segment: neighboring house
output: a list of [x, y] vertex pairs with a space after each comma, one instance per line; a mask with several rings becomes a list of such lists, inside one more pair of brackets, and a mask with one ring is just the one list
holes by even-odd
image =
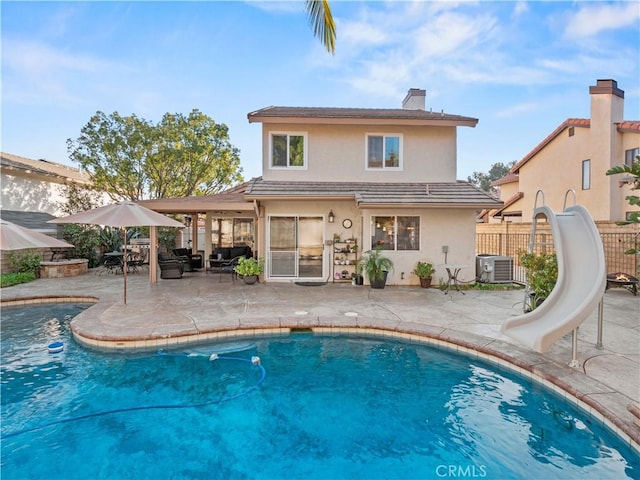
[[[508, 175], [496, 181], [491, 185], [498, 187], [504, 204], [502, 208], [483, 212], [481, 216], [487, 222], [499, 222], [504, 220], [530, 222], [537, 191], [543, 190], [546, 204], [558, 211], [562, 211], [566, 190], [575, 190], [577, 203], [584, 205], [596, 221], [619, 221], [627, 219], [632, 211], [638, 211], [638, 207], [631, 207], [625, 199], [630, 194], [630, 186], [621, 185], [622, 175], [607, 176], [606, 171], [612, 167], [623, 164], [630, 165], [640, 152], [640, 121], [624, 120], [624, 91], [618, 88], [616, 80], [597, 80], [596, 85], [589, 87], [591, 102], [591, 119], [567, 119], [522, 159], [511, 168]], [[572, 196], [567, 201], [572, 202]]]
[[475, 278], [475, 213], [484, 208], [498, 208], [501, 202], [467, 182], [456, 180], [457, 164], [457, 128], [461, 126], [475, 127], [478, 119], [425, 110], [425, 90], [410, 89], [403, 103], [403, 109], [269, 107], [249, 113], [249, 123], [262, 123], [263, 164], [261, 177], [248, 182], [243, 198], [253, 203], [257, 215], [256, 244], [259, 255], [266, 260], [265, 281], [332, 280], [349, 278], [354, 269], [352, 252], [356, 243], [358, 259], [366, 251], [379, 246], [395, 265], [386, 282], [393, 285], [416, 285], [420, 281], [411, 272], [418, 261], [431, 261], [436, 267], [436, 278], [448, 278], [443, 263], [467, 265], [460, 275], [465, 281]]
[[0, 179], [1, 185], [0, 216], [9, 221], [45, 234], [56, 235], [57, 227], [46, 222], [52, 218], [63, 216], [60, 205], [66, 202], [63, 185], [74, 183], [82, 186], [91, 184], [89, 175], [76, 168], [44, 160], [34, 160], [2, 152], [0, 156]]

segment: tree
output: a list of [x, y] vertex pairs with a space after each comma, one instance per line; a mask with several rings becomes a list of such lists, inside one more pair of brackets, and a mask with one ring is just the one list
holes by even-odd
[[305, 7], [315, 36], [320, 38], [327, 51], [333, 54], [335, 53], [336, 28], [328, 0], [306, 0]]
[[218, 124], [211, 118], [194, 109], [187, 118], [181, 114], [166, 114], [157, 126], [136, 116], [122, 117], [116, 112], [108, 116], [99, 110], [82, 129], [80, 137], [76, 140], [67, 139], [67, 148], [70, 158], [91, 174], [94, 187], [105, 192], [114, 200], [175, 197], [214, 194], [243, 180], [238, 150], [229, 141], [227, 125]]
[[488, 173], [478, 172], [477, 171], [467, 178], [468, 181], [483, 190], [488, 192], [495, 193], [497, 189], [491, 187], [491, 183], [507, 175], [510, 169], [517, 162], [513, 161], [506, 164], [499, 162], [493, 164]]
[[[622, 165], [611, 168], [606, 173], [607, 175], [628, 174], [620, 182], [620, 186], [625, 185], [623, 184], [631, 185], [631, 190], [640, 190], [640, 156], [637, 156], [631, 166], [627, 165]], [[618, 224], [625, 225], [635, 223], [640, 225], [640, 212], [636, 211], [631, 213], [628, 221], [618, 222]], [[632, 206], [640, 207], [640, 198], [636, 195], [629, 195], [624, 198]], [[633, 248], [629, 249], [624, 253], [633, 255], [640, 254], [640, 243], [636, 235], [636, 242]]]
[[228, 128], [225, 124], [217, 124], [211, 118], [194, 109], [187, 118], [179, 114], [174, 115], [167, 113], [154, 131], [154, 154], [148, 157], [146, 171], [150, 181], [150, 197], [155, 198], [180, 197], [213, 194], [243, 180], [241, 173], [240, 162], [238, 150], [229, 143]]
[[[75, 247], [71, 250], [66, 252], [67, 258], [85, 258], [89, 260], [88, 266], [91, 268], [98, 266], [98, 258], [96, 252], [96, 248], [100, 246], [100, 228], [93, 225], [69, 224], [63, 224], [63, 238]], [[63, 192], [66, 198], [65, 202], [58, 205], [64, 214], [69, 215], [99, 207], [101, 205], [100, 194], [91, 188], [84, 188], [76, 184], [66, 184]]]
[[70, 183], [61, 187], [61, 193], [65, 198], [65, 203], [59, 202], [58, 206], [63, 214], [70, 215], [96, 208], [102, 205], [100, 192], [90, 187], [83, 187], [74, 183]]

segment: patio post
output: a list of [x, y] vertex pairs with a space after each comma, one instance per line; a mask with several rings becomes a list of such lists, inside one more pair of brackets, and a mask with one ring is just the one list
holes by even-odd
[[157, 227], [151, 225], [150, 230], [150, 247], [149, 270], [149, 277], [150, 283], [157, 283], [157, 260], [158, 256], [157, 252], [158, 250], [158, 246]]

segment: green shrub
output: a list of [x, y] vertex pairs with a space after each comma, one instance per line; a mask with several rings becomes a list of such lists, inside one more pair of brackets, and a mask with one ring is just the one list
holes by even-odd
[[0, 275], [0, 288], [7, 287], [18, 284], [27, 283], [36, 279], [36, 276], [35, 272], [20, 272], [16, 273], [8, 273]]
[[41, 254], [37, 251], [31, 250], [23, 250], [21, 251], [10, 251], [7, 255], [9, 262], [13, 269], [20, 273], [32, 272], [34, 273], [39, 269], [42, 258]]
[[235, 272], [239, 275], [244, 276], [250, 276], [259, 275], [263, 273], [264, 269], [264, 261], [261, 259], [257, 260], [252, 257], [246, 258], [243, 257], [238, 260], [238, 264], [234, 268]]
[[413, 271], [414, 274], [421, 278], [427, 278], [431, 277], [435, 273], [435, 269], [431, 263], [418, 261]]
[[392, 260], [382, 254], [382, 247], [376, 247], [375, 249], [365, 252], [362, 259], [363, 269], [369, 279], [370, 282], [375, 281], [382, 281], [385, 277], [385, 273], [393, 269], [394, 265]]
[[65, 240], [74, 245], [74, 248], [66, 252], [67, 258], [84, 258], [88, 259], [88, 267], [91, 268], [98, 266], [99, 262], [96, 252], [96, 247], [100, 245], [99, 236], [99, 231], [97, 227], [73, 224], [67, 224], [63, 226], [64, 238]]
[[537, 255], [533, 253], [520, 253], [520, 263], [526, 270], [526, 281], [529, 289], [532, 294], [531, 310], [535, 309], [545, 298], [547, 298], [555, 286], [557, 280], [558, 272], [557, 258], [555, 254], [543, 254]]

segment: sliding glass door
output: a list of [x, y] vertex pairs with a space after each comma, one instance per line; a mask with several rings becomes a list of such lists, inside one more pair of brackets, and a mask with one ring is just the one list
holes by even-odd
[[278, 278], [307, 279], [320, 279], [324, 278], [323, 269], [323, 217], [291, 216], [271, 216], [269, 220], [269, 243], [268, 270], [270, 277]]

